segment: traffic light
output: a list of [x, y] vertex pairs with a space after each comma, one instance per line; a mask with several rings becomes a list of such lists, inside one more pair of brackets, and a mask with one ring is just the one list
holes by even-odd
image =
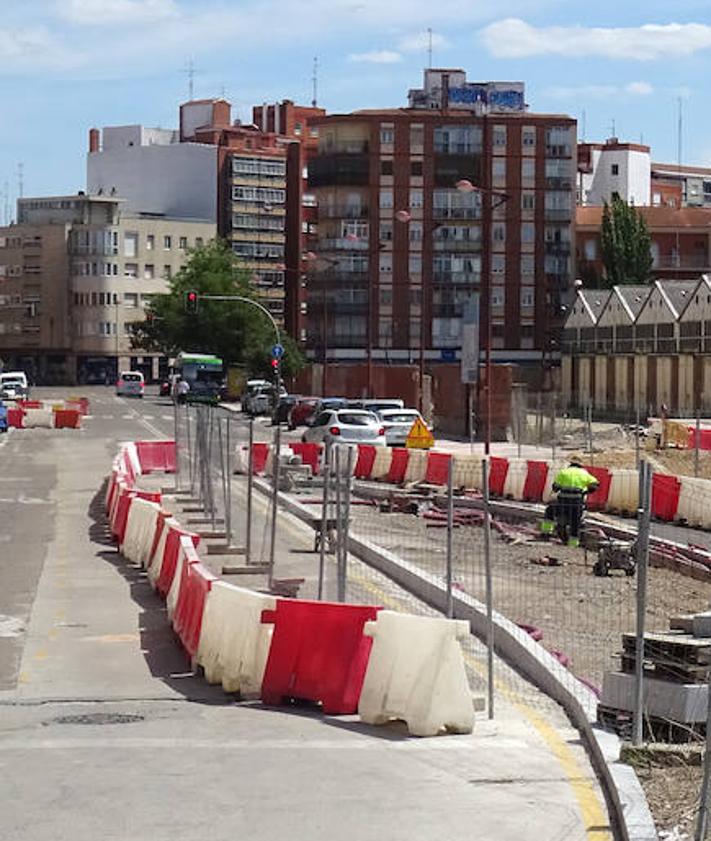
[[271, 365], [274, 372], [275, 372], [275, 374], [279, 367], [279, 360], [276, 358], [272, 358], [271, 361]]
[[185, 309], [188, 314], [197, 314], [198, 310], [199, 298], [197, 291], [193, 290], [189, 290], [185, 292]]

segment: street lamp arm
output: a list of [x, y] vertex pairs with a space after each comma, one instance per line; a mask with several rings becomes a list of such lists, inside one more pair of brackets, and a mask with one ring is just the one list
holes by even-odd
[[253, 305], [263, 312], [269, 319], [274, 330], [276, 338], [276, 344], [280, 344], [280, 335], [277, 323], [268, 309], [258, 302], [252, 299], [243, 296], [235, 295], [214, 295], [198, 293], [198, 298], [204, 300], [227, 301], [236, 301]]

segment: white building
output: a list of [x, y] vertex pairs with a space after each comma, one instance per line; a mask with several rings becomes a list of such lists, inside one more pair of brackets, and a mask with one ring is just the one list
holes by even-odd
[[620, 143], [617, 138], [611, 138], [604, 144], [584, 143], [578, 145], [578, 203], [584, 205], [600, 205], [611, 200], [615, 195], [629, 203], [639, 206], [651, 204], [651, 151], [649, 146], [630, 143]]
[[89, 153], [87, 159], [87, 190], [90, 195], [120, 196], [125, 198], [124, 210], [128, 213], [141, 213], [180, 219], [197, 219], [217, 222], [217, 147], [208, 144], [181, 142], [178, 131], [130, 125], [91, 130]]

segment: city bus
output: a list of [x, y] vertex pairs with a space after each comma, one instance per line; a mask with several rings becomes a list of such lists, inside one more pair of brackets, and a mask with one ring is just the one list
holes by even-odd
[[219, 357], [209, 354], [190, 353], [182, 352], [176, 357], [173, 368], [176, 379], [181, 378], [187, 382], [189, 387], [186, 397], [187, 402], [200, 402], [215, 403], [219, 401], [224, 381], [223, 361]]

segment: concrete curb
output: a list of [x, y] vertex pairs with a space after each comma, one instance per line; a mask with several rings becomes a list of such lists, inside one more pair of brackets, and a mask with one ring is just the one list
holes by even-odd
[[[658, 835], [641, 785], [633, 768], [619, 761], [621, 744], [618, 736], [593, 726], [596, 719], [597, 697], [573, 676], [550, 653], [510, 620], [494, 611], [494, 635], [496, 652], [520, 673], [562, 706], [581, 735], [605, 796], [615, 837], [621, 841], [658, 841]], [[351, 534], [348, 549], [357, 558], [385, 575], [423, 602], [443, 613], [446, 608], [447, 593], [442, 581], [367, 540]], [[480, 639], [486, 639], [486, 605], [460, 591], [453, 594], [454, 618], [468, 620], [472, 633]], [[304, 505], [289, 495], [279, 492], [279, 500], [281, 508], [311, 527], [315, 515]], [[272, 496], [272, 486], [266, 480], [255, 478], [254, 485], [263, 495]]]

